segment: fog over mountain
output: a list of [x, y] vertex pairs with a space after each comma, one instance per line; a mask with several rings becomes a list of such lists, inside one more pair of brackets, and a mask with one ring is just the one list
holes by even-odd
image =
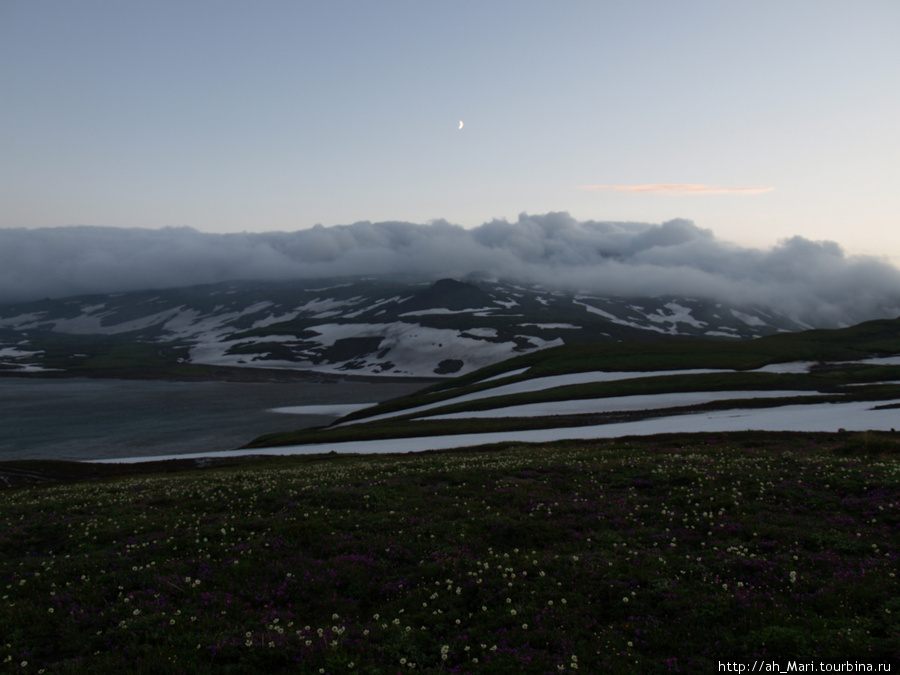
[[357, 275], [419, 275], [431, 278], [476, 275], [613, 296], [673, 295], [715, 299], [741, 305], [761, 305], [787, 312], [813, 325], [828, 326], [900, 315], [900, 271], [886, 262], [872, 257], [847, 256], [837, 243], [792, 237], [767, 250], [745, 248], [717, 239], [712, 232], [682, 218], [660, 224], [578, 221], [565, 212], [520, 216], [516, 222], [496, 220], [468, 229], [439, 220], [426, 225], [401, 222], [367, 222], [286, 232], [226, 234], [202, 233], [189, 228], [137, 229], [80, 226], [40, 229], [0, 229], [0, 302], [155, 288], [167, 288], [240, 279], [279, 280]]

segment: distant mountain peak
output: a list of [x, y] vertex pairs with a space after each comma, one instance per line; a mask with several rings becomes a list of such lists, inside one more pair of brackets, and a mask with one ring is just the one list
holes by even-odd
[[436, 281], [427, 288], [399, 305], [399, 312], [407, 312], [430, 309], [444, 309], [455, 311], [484, 308], [493, 305], [493, 300], [490, 295], [474, 284], [450, 278], [444, 278]]

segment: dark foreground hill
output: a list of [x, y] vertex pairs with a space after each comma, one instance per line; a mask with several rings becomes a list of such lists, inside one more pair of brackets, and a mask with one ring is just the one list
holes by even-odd
[[331, 673], [714, 673], [727, 665], [777, 662], [784, 673], [791, 663], [850, 662], [857, 669], [900, 664], [900, 491], [896, 437], [889, 435], [746, 434], [679, 436], [528, 446], [515, 444], [465, 451], [398, 456], [324, 456], [250, 460], [170, 474], [155, 473], [0, 491], [1, 660], [8, 672], [111, 673], [136, 672]]

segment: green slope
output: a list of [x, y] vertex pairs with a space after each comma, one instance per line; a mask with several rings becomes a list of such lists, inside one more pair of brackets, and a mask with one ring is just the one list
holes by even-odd
[[[725, 342], [702, 339], [676, 339], [658, 342], [581, 344], [566, 345], [520, 356], [455, 379], [439, 383], [410, 396], [389, 401], [345, 417], [337, 422], [357, 421], [355, 425], [312, 429], [267, 435], [254, 440], [248, 447], [495, 431], [598, 424], [605, 416], [594, 414], [550, 418], [470, 419], [465, 421], [413, 419], [424, 415], [420, 412], [407, 412], [425, 405], [435, 406], [424, 414], [431, 415], [552, 401], [695, 391], [806, 389], [819, 400], [885, 400], [900, 397], [900, 386], [889, 382], [900, 379], [900, 366], [859, 363], [862, 359], [900, 354], [900, 319], [873, 321], [842, 329], [786, 333], [742, 342]], [[528, 379], [592, 371], [625, 371], [648, 372], [648, 377], [577, 385], [457, 402], [457, 397]], [[762, 373], [744, 372], [772, 364], [799, 361], [820, 362], [810, 373]], [[702, 407], [768, 406], [804, 402], [796, 398], [716, 401]], [[658, 373], [693, 369], [722, 369], [715, 374]], [[390, 418], [366, 422], [367, 418], [386, 415]]]

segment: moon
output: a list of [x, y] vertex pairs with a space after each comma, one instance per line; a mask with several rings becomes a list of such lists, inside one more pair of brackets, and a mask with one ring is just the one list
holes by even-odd
[[462, 130], [461, 129], [463, 128], [464, 124], [462, 120], [460, 120], [459, 123], [458, 129]]

